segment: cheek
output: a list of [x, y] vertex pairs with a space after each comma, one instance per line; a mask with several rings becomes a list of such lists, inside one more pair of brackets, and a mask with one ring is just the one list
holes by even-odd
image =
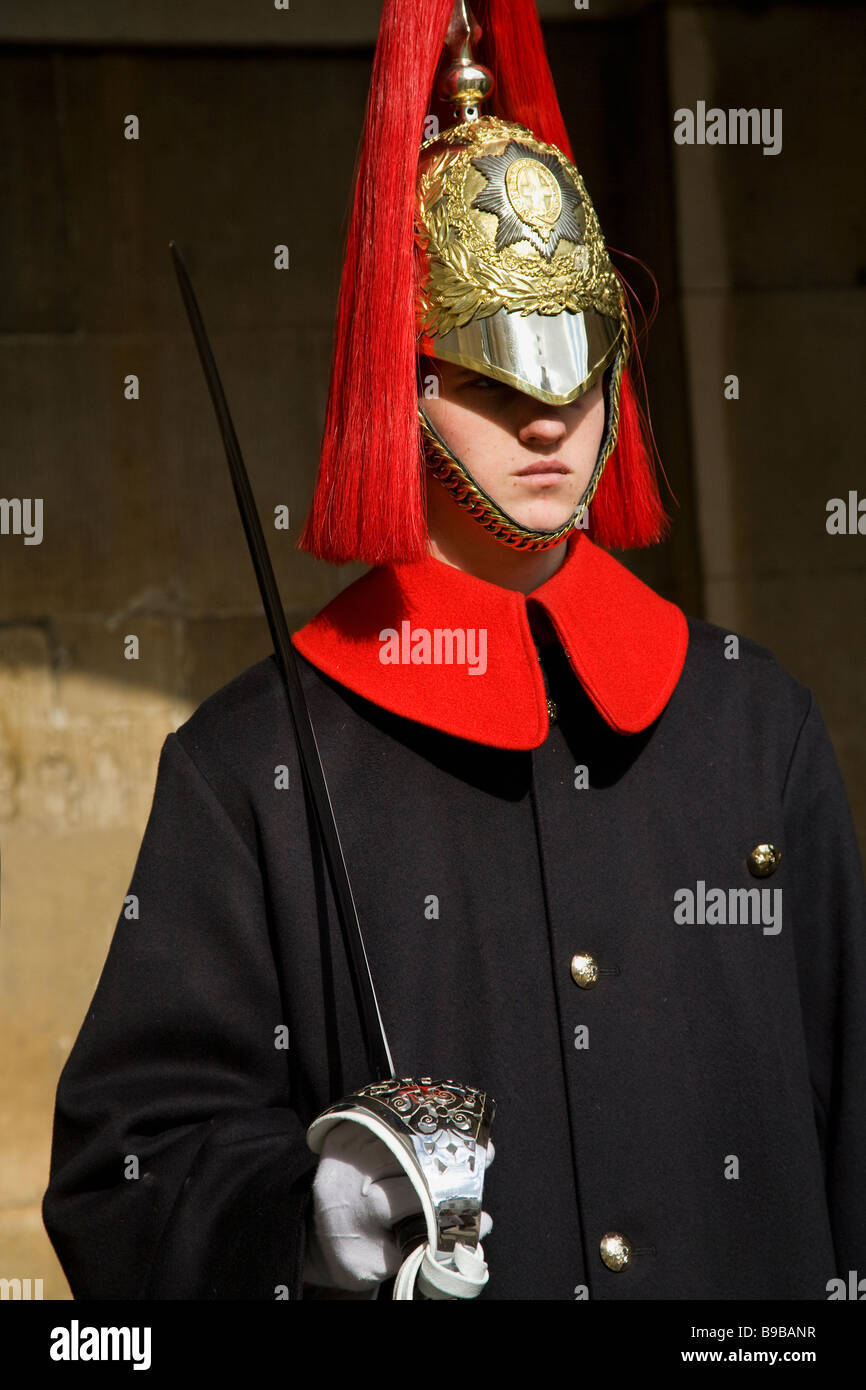
[[606, 419], [606, 403], [604, 397], [601, 397], [598, 402], [591, 415], [593, 426], [591, 433], [594, 441], [596, 454], [602, 443], [605, 431]]
[[605, 423], [605, 400], [601, 397], [583, 416], [569, 441], [569, 447], [571, 454], [570, 462], [579, 467], [588, 477], [595, 465], [604, 435]]
[[440, 397], [420, 402], [429, 420], [444, 441], [460, 461], [471, 467], [473, 463], [480, 467], [490, 455], [490, 447], [497, 439], [501, 439], [501, 428], [493, 422], [445, 397]]
[[451, 443], [451, 438], [455, 433], [459, 433], [459, 409], [455, 407], [453, 402], [443, 397], [435, 397], [428, 399], [421, 399], [419, 403], [431, 424], [447, 443]]

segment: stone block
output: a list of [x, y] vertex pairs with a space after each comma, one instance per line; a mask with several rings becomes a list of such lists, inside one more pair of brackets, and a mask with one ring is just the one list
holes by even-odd
[[[852, 428], [852, 403], [858, 399], [866, 365], [866, 297], [862, 290], [717, 294], [688, 294], [684, 300], [691, 388], [691, 404], [704, 562], [708, 579], [809, 572], [823, 576], [866, 569], [866, 547], [861, 536], [831, 536], [826, 530], [828, 500], [855, 490], [866, 500], [866, 479], [859, 436]], [[729, 373], [738, 376], [739, 399], [725, 399], [724, 382]]]
[[[866, 33], [858, 7], [806, 5], [725, 5], [669, 5], [670, 131], [680, 203], [681, 280], [689, 291], [729, 285], [740, 288], [809, 288], [859, 284], [863, 265], [863, 169], [866, 132], [862, 116], [862, 74], [866, 58]], [[765, 156], [760, 145], [677, 145], [673, 143], [674, 111], [685, 107], [694, 111], [699, 100], [709, 108], [782, 110], [782, 152]]]

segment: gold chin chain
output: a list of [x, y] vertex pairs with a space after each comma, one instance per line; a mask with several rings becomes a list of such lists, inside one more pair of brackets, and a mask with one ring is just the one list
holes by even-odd
[[515, 550], [536, 552], [545, 550], [561, 542], [575, 529], [594, 495], [606, 463], [615, 446], [619, 420], [620, 386], [627, 348], [623, 347], [617, 354], [612, 368], [608, 392], [608, 406], [606, 431], [592, 477], [576, 510], [566, 523], [553, 531], [535, 530], [523, 526], [500, 508], [494, 500], [483, 490], [433, 427], [420, 406], [419, 417], [426, 462], [431, 473], [449, 492], [455, 502], [499, 541]]

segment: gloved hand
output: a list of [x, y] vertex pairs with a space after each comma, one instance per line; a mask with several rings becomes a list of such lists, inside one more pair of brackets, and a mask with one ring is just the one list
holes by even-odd
[[[391, 1228], [405, 1217], [422, 1211], [419, 1199], [408, 1177], [386, 1145], [362, 1125], [344, 1121], [329, 1131], [324, 1141], [312, 1191], [312, 1202], [307, 1227], [307, 1251], [303, 1282], [320, 1287], [371, 1295], [380, 1284], [398, 1273], [402, 1257]], [[481, 1239], [492, 1229], [492, 1219], [482, 1212]], [[488, 1145], [487, 1164], [493, 1161], [493, 1144]]]

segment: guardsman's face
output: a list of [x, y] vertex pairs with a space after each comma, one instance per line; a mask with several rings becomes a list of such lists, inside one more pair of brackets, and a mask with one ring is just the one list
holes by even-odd
[[529, 529], [553, 530], [566, 523], [576, 509], [592, 475], [603, 436], [605, 416], [602, 381], [571, 405], [553, 407], [495, 380], [447, 362], [435, 362], [439, 383], [439, 397], [423, 399], [422, 405], [434, 428], [487, 494], [511, 517]]

